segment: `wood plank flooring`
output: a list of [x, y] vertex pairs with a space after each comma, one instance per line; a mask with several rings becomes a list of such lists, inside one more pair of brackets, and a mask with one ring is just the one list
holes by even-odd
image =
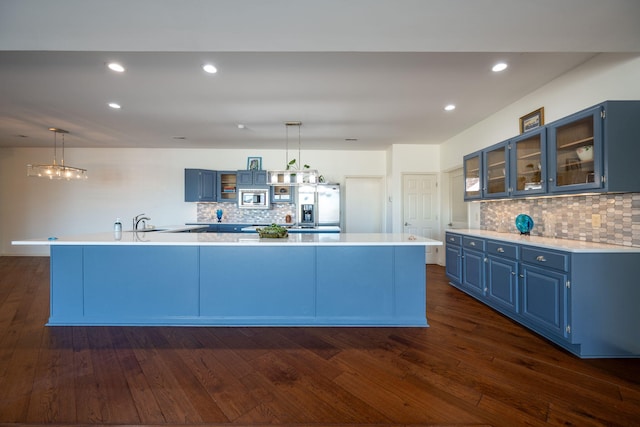
[[44, 327], [48, 317], [49, 258], [45, 257], [0, 257], [0, 425], [148, 425], [347, 426], [351, 425], [490, 426], [640, 426], [640, 359], [580, 360], [448, 285], [442, 266], [427, 266], [427, 316], [431, 328], [250, 328], [128, 327]]

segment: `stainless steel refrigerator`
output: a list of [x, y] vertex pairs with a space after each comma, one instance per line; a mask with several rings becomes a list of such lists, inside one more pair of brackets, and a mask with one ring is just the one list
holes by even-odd
[[317, 225], [322, 226], [327, 225], [340, 226], [340, 213], [341, 207], [340, 184], [317, 184]]

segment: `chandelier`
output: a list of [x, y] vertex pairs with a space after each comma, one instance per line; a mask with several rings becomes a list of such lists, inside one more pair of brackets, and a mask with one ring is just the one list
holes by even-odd
[[[285, 122], [286, 136], [286, 169], [282, 170], [267, 170], [268, 177], [267, 177], [269, 185], [312, 185], [317, 184], [319, 175], [317, 170], [308, 168], [310, 167], [302, 163], [301, 158], [301, 127], [302, 123], [299, 121], [294, 121], [290, 122]], [[297, 159], [289, 160], [289, 127], [298, 127], [298, 155]]]
[[[64, 165], [64, 135], [69, 133], [68, 131], [54, 127], [48, 129], [54, 133], [54, 156], [52, 164], [41, 164], [39, 165], [27, 164], [27, 176], [46, 178], [52, 179], [81, 180], [88, 178], [87, 171], [88, 170]], [[60, 161], [60, 163], [57, 162], [57, 137], [59, 133], [61, 135], [62, 143], [62, 151]]]

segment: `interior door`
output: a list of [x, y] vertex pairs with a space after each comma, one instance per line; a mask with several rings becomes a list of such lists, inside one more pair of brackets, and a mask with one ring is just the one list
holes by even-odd
[[[435, 175], [431, 174], [403, 174], [403, 222], [404, 226], [403, 231], [410, 234], [435, 239], [439, 233], [438, 213], [437, 204], [437, 179]], [[427, 245], [425, 261], [429, 264], [433, 264], [437, 262], [436, 247]]]
[[468, 228], [468, 209], [467, 202], [464, 201], [464, 178], [463, 167], [449, 172], [449, 221], [446, 226], [456, 229]]

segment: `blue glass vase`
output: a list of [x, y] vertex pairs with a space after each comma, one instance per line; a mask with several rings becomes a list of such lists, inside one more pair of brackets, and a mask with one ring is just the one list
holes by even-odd
[[218, 222], [220, 222], [222, 221], [223, 211], [222, 209], [218, 209], [216, 212], [216, 214]]

